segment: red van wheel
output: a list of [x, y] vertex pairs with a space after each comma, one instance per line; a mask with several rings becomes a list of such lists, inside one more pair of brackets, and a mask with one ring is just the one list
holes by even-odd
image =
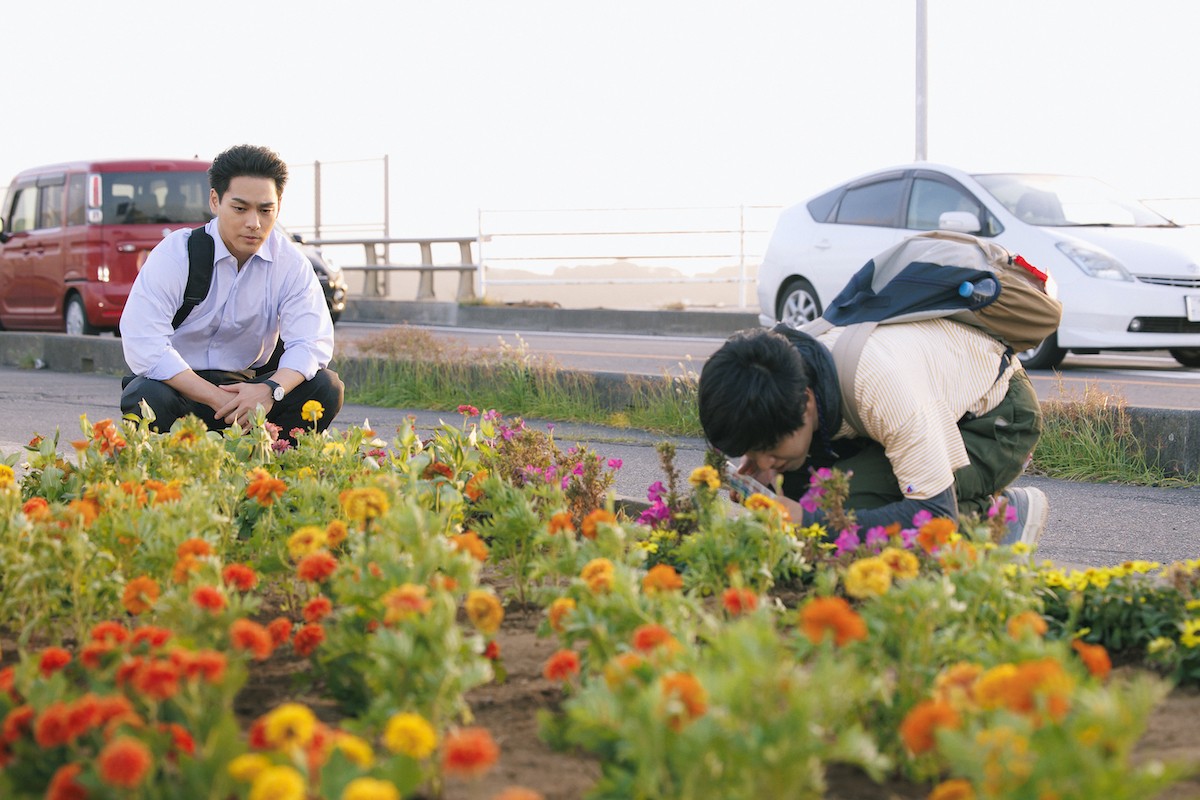
[[69, 296], [64, 313], [64, 329], [67, 334], [76, 335], [98, 335], [98, 329], [91, 325], [87, 317], [83, 301], [78, 294]]

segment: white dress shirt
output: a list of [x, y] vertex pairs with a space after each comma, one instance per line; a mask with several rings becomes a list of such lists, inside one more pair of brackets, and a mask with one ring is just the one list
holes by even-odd
[[307, 381], [331, 361], [334, 343], [333, 325], [320, 284], [310, 262], [293, 243], [275, 229], [241, 269], [219, 235], [215, 218], [204, 227], [215, 243], [214, 269], [209, 294], [189, 314], [177, 330], [172, 330], [171, 322], [182, 303], [188, 274], [187, 228], [170, 233], [148, 256], [127, 299], [120, 323], [125, 361], [135, 374], [157, 380], [167, 380], [189, 368], [242, 371], [263, 365], [271, 357], [278, 335], [287, 346], [278, 365], [301, 372]]

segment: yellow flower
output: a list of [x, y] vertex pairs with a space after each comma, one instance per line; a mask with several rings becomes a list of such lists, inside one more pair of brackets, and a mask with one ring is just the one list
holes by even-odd
[[307, 706], [295, 703], [284, 703], [266, 715], [263, 729], [264, 737], [271, 746], [281, 749], [286, 749], [292, 746], [305, 746], [312, 740], [316, 727], [316, 717]]
[[720, 477], [717, 471], [712, 467], [708, 465], [704, 465], [693, 470], [688, 479], [689, 484], [698, 487], [705, 484], [709, 489], [715, 491], [720, 488]]
[[503, 608], [497, 598], [489, 592], [482, 590], [472, 590], [468, 594], [465, 604], [467, 614], [471, 622], [478, 630], [487, 635], [493, 634], [499, 628], [504, 616]]
[[859, 560], [850, 565], [844, 580], [846, 591], [850, 596], [860, 599], [886, 594], [891, 587], [892, 571], [887, 562], [879, 557], [867, 557]]
[[891, 547], [887, 547], [880, 553], [879, 558], [885, 562], [891, 571], [893, 577], [897, 579], [909, 579], [917, 577], [919, 573], [919, 561], [915, 554], [907, 550]]
[[310, 400], [304, 403], [301, 413], [302, 419], [315, 423], [323, 417], [324, 409], [321, 403], [316, 400]]
[[1147, 651], [1149, 655], [1154, 655], [1174, 649], [1174, 642], [1168, 637], [1160, 636], [1151, 641], [1147, 646]]
[[587, 563], [581, 572], [581, 577], [592, 592], [606, 592], [611, 589], [614, 578], [614, 566], [610, 560], [603, 558], [597, 558]]
[[341, 800], [400, 800], [401, 796], [396, 787], [388, 781], [367, 777], [362, 777], [351, 781], [345, 788], [341, 796]]
[[14, 484], [15, 482], [15, 474], [12, 467], [6, 464], [0, 464], [0, 489], [4, 489]]
[[259, 774], [273, 764], [268, 757], [259, 753], [247, 753], [233, 759], [228, 766], [228, 772], [236, 781], [248, 783], [253, 781]]
[[356, 765], [365, 769], [371, 768], [374, 762], [374, 755], [370, 744], [361, 738], [344, 732], [337, 732], [334, 741], [334, 746], [350, 761]]
[[1189, 611], [1194, 611], [1200, 609], [1200, 599], [1194, 599], [1186, 602], [1185, 605], [1185, 609]]
[[287, 545], [290, 556], [296, 561], [305, 556], [320, 550], [326, 542], [327, 534], [325, 530], [315, 526], [303, 526], [297, 530], [289, 537]]
[[304, 800], [306, 795], [304, 777], [295, 769], [288, 766], [270, 766], [265, 769], [254, 779], [249, 796], [249, 800]]
[[383, 736], [384, 745], [392, 752], [405, 755], [416, 760], [422, 760], [432, 754], [437, 745], [437, 735], [431, 724], [418, 714], [405, 712], [394, 715], [387, 723]]
[[1184, 622], [1182, 626], [1182, 633], [1180, 637], [1180, 642], [1184, 647], [1193, 648], [1200, 646], [1200, 619], [1191, 619]]
[[827, 531], [822, 524], [815, 523], [806, 527], [797, 529], [796, 534], [797, 538], [820, 540], [824, 539]]
[[339, 496], [339, 500], [346, 516], [352, 520], [361, 523], [381, 516], [386, 513], [389, 507], [388, 498], [384, 491], [376, 487], [361, 487], [344, 490]]

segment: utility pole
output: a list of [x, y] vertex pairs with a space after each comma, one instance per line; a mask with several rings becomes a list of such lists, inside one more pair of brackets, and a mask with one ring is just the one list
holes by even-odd
[[927, 160], [927, 96], [928, 92], [927, 47], [927, 0], [915, 0], [916, 6], [915, 44], [916, 58], [915, 92], [916, 96], [915, 116], [916, 122], [916, 135], [915, 160], [922, 161]]

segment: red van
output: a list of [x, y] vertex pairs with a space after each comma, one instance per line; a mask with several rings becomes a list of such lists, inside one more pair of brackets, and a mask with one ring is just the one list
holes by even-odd
[[65, 163], [25, 170], [13, 179], [0, 214], [0, 328], [90, 334], [116, 330], [126, 300], [139, 269], [151, 249], [167, 234], [182, 227], [196, 227], [210, 220], [208, 160], [131, 160]]

